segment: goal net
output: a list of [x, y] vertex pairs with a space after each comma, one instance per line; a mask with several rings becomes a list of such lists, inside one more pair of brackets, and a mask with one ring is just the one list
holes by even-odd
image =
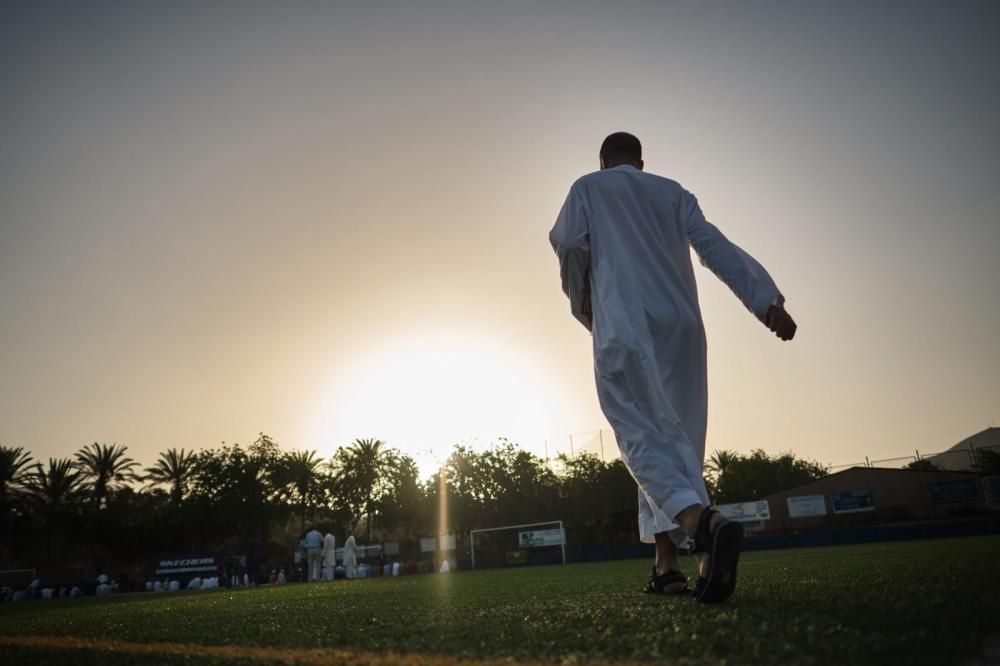
[[30, 582], [36, 578], [36, 569], [10, 569], [8, 570], [0, 570], [0, 588], [5, 587], [9, 587], [16, 590], [26, 588]]
[[470, 531], [471, 564], [473, 569], [546, 564], [566, 563], [565, 548], [565, 531], [561, 520], [544, 522], [477, 529]]

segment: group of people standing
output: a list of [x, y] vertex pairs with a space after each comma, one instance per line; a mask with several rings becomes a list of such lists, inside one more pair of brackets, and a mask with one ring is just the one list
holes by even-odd
[[[336, 562], [336, 537], [328, 531], [325, 536], [313, 525], [305, 534], [299, 544], [300, 551], [305, 570], [305, 580], [311, 582], [322, 580], [334, 581]], [[342, 551], [341, 559], [343, 564], [345, 576], [350, 579], [356, 577], [357, 569], [357, 545], [353, 534], [353, 530], [349, 529]]]

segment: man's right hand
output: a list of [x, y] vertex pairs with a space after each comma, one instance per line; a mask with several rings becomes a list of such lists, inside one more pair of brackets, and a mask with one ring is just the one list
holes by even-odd
[[770, 305], [766, 314], [765, 323], [770, 330], [776, 334], [778, 338], [784, 341], [790, 340], [794, 337], [797, 327], [793, 319], [782, 306], [774, 305]]

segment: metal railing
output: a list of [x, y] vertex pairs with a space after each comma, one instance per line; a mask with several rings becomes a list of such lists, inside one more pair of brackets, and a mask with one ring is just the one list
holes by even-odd
[[[937, 452], [926, 452], [914, 450], [913, 454], [889, 458], [874, 459], [867, 456], [861, 461], [824, 465], [830, 474], [854, 467], [875, 467], [900, 469], [911, 468], [936, 469], [944, 471], [975, 471], [979, 469], [979, 451], [989, 451], [1000, 456], [1000, 446], [972, 446], [962, 449]], [[546, 459], [553, 460], [560, 455], [565, 455], [570, 458], [586, 453], [594, 455], [604, 462], [608, 462], [621, 458], [613, 430], [600, 430], [572, 434], [561, 442], [546, 442], [545, 449]]]
[[902, 469], [909, 468], [948, 471], [976, 471], [980, 468], [981, 452], [990, 452], [1000, 456], [1000, 446], [985, 446], [973, 447], [931, 453], [915, 450], [913, 455], [882, 459], [871, 459], [867, 457], [862, 461], [847, 464], [827, 465], [830, 474], [853, 467], [871, 467]]

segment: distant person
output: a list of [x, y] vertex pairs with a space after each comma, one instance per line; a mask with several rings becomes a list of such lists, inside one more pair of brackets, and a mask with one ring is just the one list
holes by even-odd
[[264, 543], [259, 535], [255, 535], [249, 544], [246, 554], [246, 568], [250, 585], [257, 585], [261, 577], [260, 571], [265, 557], [265, 548]]
[[236, 530], [232, 530], [223, 542], [223, 575], [227, 585], [232, 587], [236, 586], [236, 577], [240, 564], [239, 560], [240, 544], [239, 536]]
[[349, 529], [345, 542], [342, 555], [346, 578], [351, 579], [356, 578], [357, 568], [356, 543], [353, 531], [353, 529]]
[[683, 594], [688, 586], [677, 559], [677, 547], [693, 539], [700, 574], [693, 594], [704, 603], [720, 602], [733, 594], [743, 535], [741, 526], [710, 508], [703, 473], [707, 419], [706, 342], [689, 247], [740, 299], [746, 307], [782, 340], [792, 340], [797, 326], [784, 308], [784, 298], [765, 269], [706, 220], [695, 197], [675, 181], [643, 172], [641, 144], [636, 137], [620, 131], [607, 137], [599, 150], [600, 170], [581, 177], [573, 184], [549, 237], [559, 260], [563, 290], [569, 297], [572, 314], [592, 333], [597, 391], [602, 410], [615, 430], [621, 456], [639, 487], [639, 532], [643, 541], [656, 543], [656, 557], [646, 592]]
[[96, 579], [95, 594], [99, 596], [103, 596], [111, 593], [112, 589], [111, 580], [100, 568]]
[[297, 551], [294, 558], [295, 569], [294, 571], [293, 580], [297, 580], [301, 581], [306, 579], [305, 573], [307, 568], [308, 550], [304, 533], [299, 542]]
[[334, 535], [328, 532], [324, 537], [323, 544], [324, 579], [332, 582], [335, 578], [335, 548], [336, 540]]
[[323, 544], [323, 535], [314, 526], [305, 534], [305, 543], [307, 555], [306, 565], [307, 573], [307, 581], [312, 582], [319, 579]]

